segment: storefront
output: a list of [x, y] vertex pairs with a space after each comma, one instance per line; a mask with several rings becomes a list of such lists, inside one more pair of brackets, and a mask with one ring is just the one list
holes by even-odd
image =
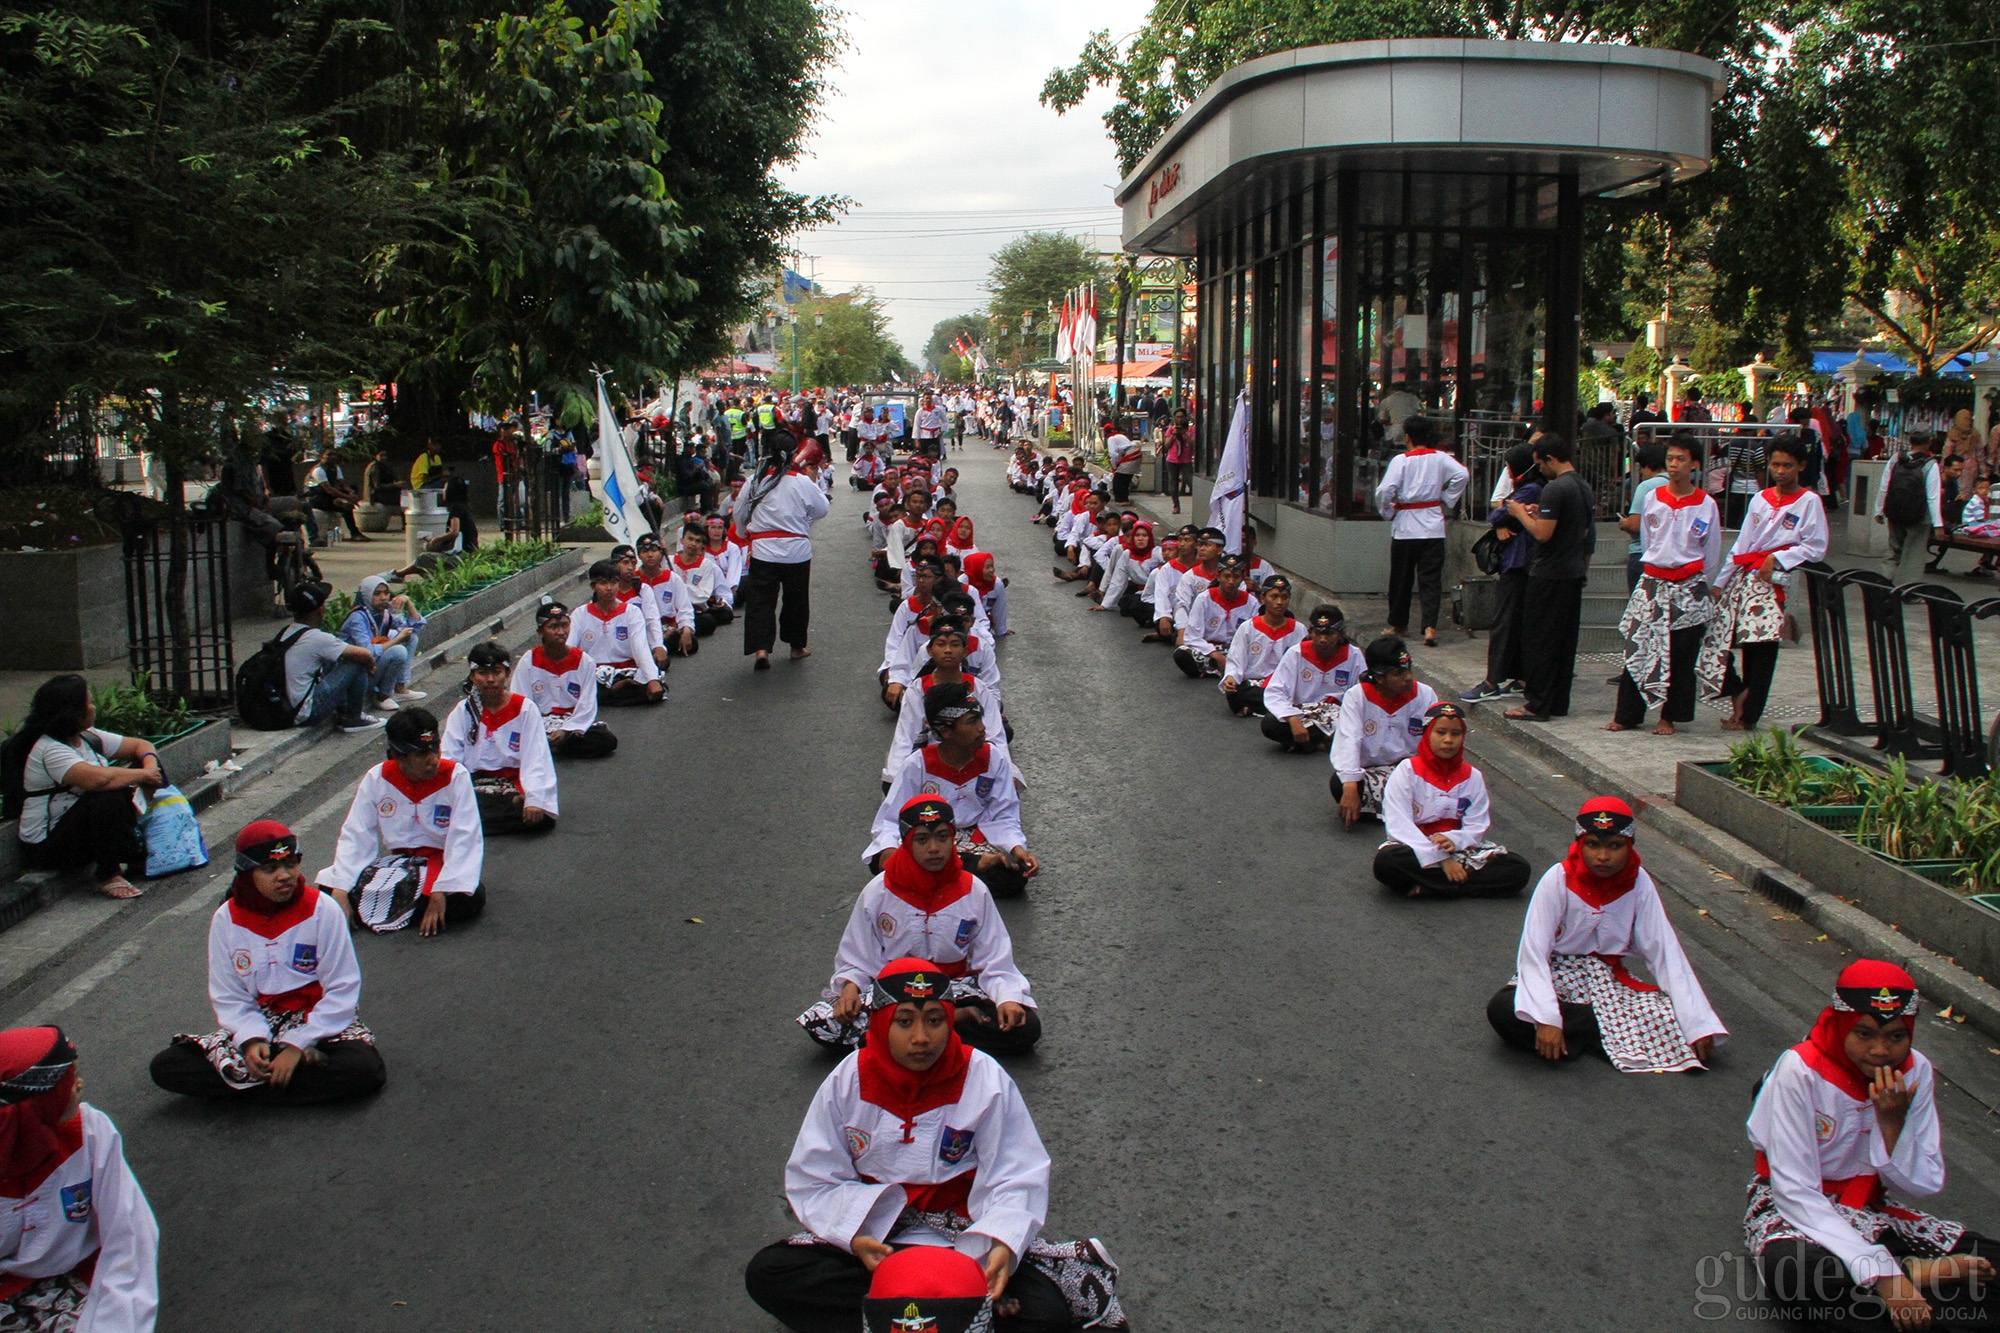
[[1170, 130], [1119, 190], [1126, 251], [1191, 257], [1198, 283], [1196, 384], [1200, 474], [1212, 475], [1239, 392], [1248, 387], [1251, 416], [1251, 507], [1276, 558], [1325, 584], [1359, 590], [1384, 586], [1387, 532], [1374, 515], [1372, 490], [1410, 415], [1430, 416], [1482, 477], [1535, 417], [1566, 431], [1575, 416], [1585, 201], [1630, 194], [1694, 176], [1708, 167], [1710, 102], [1723, 90], [1720, 65], [1679, 52], [1609, 45], [1402, 39], [1299, 49], [1248, 62], [1221, 76]]

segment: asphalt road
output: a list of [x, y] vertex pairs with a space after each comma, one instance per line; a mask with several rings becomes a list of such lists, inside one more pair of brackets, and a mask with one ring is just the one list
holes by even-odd
[[[1367, 870], [1379, 836], [1338, 831], [1321, 758], [1284, 757], [1116, 617], [1095, 614], [1046, 575], [1048, 540], [1001, 481], [1000, 454], [975, 443], [960, 494], [1011, 581], [1014, 634], [1001, 654], [1030, 842], [1046, 868], [1025, 899], [1003, 907], [1047, 1024], [1039, 1055], [1011, 1065], [1056, 1162], [1049, 1237], [1099, 1236], [1122, 1265], [1124, 1304], [1143, 1333], [1279, 1329], [1694, 1329], [1732, 1311], [1736, 1255], [1750, 1154], [1740, 1129], [1753, 1085], [1779, 1051], [1802, 1036], [1831, 972], [1793, 936], [1743, 937], [1671, 907], [1734, 1042], [1707, 1076], [1626, 1076], [1595, 1059], [1553, 1070], [1500, 1047], [1482, 1017], [1487, 997], [1510, 976], [1520, 902], [1411, 903], [1382, 897]], [[151, 1086], [146, 1063], [174, 1032], [207, 1030], [203, 941], [219, 880], [132, 917], [0, 1009], [65, 1026], [80, 1047], [90, 1100], [113, 1116], [162, 1223], [163, 1330], [776, 1329], [742, 1294], [741, 1268], [754, 1249], [795, 1229], [781, 1195], [782, 1166], [798, 1121], [830, 1062], [790, 1021], [822, 985], [854, 892], [891, 722], [872, 680], [888, 608], [867, 577], [858, 497], [843, 487], [816, 538], [814, 657], [753, 676], [730, 630], [673, 670], [665, 708], [609, 714], [622, 746], [612, 760], [562, 769], [563, 825], [551, 838], [489, 847], [485, 919], [439, 938], [362, 938], [363, 1019], [376, 1030], [391, 1081], [372, 1103], [275, 1113], [182, 1101]], [[1562, 852], [1573, 795], [1558, 778], [1486, 749], [1500, 838], [1543, 868]], [[2000, 1220], [1986, 1107], [1955, 1093], [1946, 1106], [1954, 1180], [1937, 1209], [1990, 1231]], [[278, 812], [306, 819], [307, 868], [328, 864], [338, 819], [372, 742], [324, 771]], [[1663, 874], [1700, 875], [1699, 865], [1660, 849]]]

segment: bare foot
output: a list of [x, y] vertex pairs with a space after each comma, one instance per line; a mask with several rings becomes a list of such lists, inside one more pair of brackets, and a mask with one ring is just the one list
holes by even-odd
[[104, 880], [97, 887], [97, 891], [105, 897], [117, 900], [128, 900], [142, 896], [144, 890], [132, 884], [121, 875]]
[[1621, 732], [1633, 729], [1625, 724], [1615, 721], [1606, 724], [1604, 729], [1611, 732]]
[[801, 660], [812, 655], [810, 648], [795, 648], [790, 653], [790, 660]]
[[1661, 736], [1667, 736], [1675, 734], [1675, 728], [1672, 722], [1662, 719], [1653, 730], [1653, 734]]
[[1727, 717], [1719, 723], [1720, 729], [1727, 731], [1741, 731], [1746, 730], [1745, 724], [1736, 717]]
[[756, 654], [752, 670], [759, 671], [770, 670], [770, 654], [765, 651], [760, 651]]

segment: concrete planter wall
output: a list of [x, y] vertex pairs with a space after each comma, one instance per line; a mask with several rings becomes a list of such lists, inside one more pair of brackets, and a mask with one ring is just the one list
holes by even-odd
[[114, 544], [63, 551], [0, 552], [0, 617], [19, 631], [0, 643], [0, 671], [73, 671], [116, 663], [129, 657], [122, 550]]
[[162, 765], [170, 780], [177, 785], [184, 785], [201, 776], [208, 761], [226, 761], [231, 753], [231, 731], [229, 719], [217, 718], [204, 721], [196, 730], [157, 745]]
[[1678, 764], [1676, 801], [1684, 810], [1734, 836], [1815, 885], [1842, 898], [1919, 943], [1983, 977], [2000, 978], [2000, 915], [1979, 907], [1949, 889], [1884, 860], [1787, 809], [1769, 803], [1695, 763]]
[[457, 602], [429, 613], [422, 639], [424, 646], [441, 644], [467, 630], [493, 618], [515, 601], [562, 575], [580, 575], [584, 562], [584, 553], [577, 549], [567, 549], [552, 559], [520, 571]]

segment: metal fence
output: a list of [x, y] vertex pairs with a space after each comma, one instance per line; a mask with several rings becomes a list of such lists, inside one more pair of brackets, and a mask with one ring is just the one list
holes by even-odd
[[[1764, 473], [1771, 441], [1798, 433], [1800, 426], [1781, 422], [1684, 422], [1678, 423], [1646, 422], [1633, 429], [1631, 453], [1644, 443], [1683, 443], [1695, 448], [1699, 471], [1697, 482], [1716, 496], [1725, 528], [1739, 528], [1751, 498], [1764, 487]], [[1620, 458], [1619, 477], [1625, 474], [1625, 460]]]
[[99, 506], [99, 515], [121, 527], [131, 671], [146, 680], [149, 693], [162, 702], [182, 698], [195, 709], [223, 708], [231, 702], [234, 668], [229, 573], [229, 519], [218, 513], [187, 511], [178, 519], [142, 519], [136, 496], [111, 492]]

